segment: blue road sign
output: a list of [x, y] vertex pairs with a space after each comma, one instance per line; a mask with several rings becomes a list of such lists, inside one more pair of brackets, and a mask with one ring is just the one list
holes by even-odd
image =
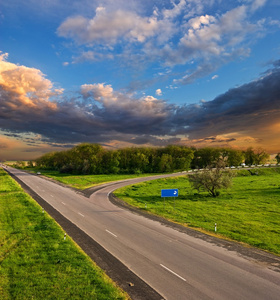
[[161, 192], [161, 197], [178, 197], [178, 189], [162, 189]]

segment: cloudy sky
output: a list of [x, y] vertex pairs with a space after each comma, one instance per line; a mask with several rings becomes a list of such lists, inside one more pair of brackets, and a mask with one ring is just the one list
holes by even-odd
[[57, 151], [84, 142], [98, 143], [113, 148], [128, 146], [163, 146], [169, 144], [177, 144], [200, 147], [209, 146], [224, 146], [244, 149], [250, 146], [264, 148], [271, 153], [280, 152], [280, 0], [78, 0], [50, 0], [46, 1], [30, 0], [10, 0], [0, 3], [0, 159], [33, 159], [49, 151]]

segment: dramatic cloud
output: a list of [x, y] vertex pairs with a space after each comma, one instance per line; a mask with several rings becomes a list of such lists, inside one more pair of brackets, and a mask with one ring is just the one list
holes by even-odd
[[2, 100], [6, 101], [7, 106], [12, 109], [23, 107], [33, 108], [38, 110], [46, 108], [52, 110], [56, 110], [56, 104], [49, 101], [50, 97], [56, 96], [62, 92], [62, 90], [54, 89], [52, 83], [47, 79], [44, 76], [39, 70], [32, 68], [28, 68], [24, 66], [18, 66], [6, 61], [8, 54], [0, 54], [0, 76], [1, 96]]
[[88, 84], [82, 85], [80, 90], [73, 94], [71, 98], [61, 95], [62, 91], [54, 89], [52, 84], [39, 70], [16, 65], [6, 61], [7, 55], [2, 54], [0, 66], [0, 127], [8, 134], [20, 134], [35, 133], [24, 141], [29, 144], [44, 143], [60, 145], [82, 142], [96, 142], [106, 144], [110, 144], [117, 140], [121, 144], [139, 144], [162, 145], [171, 142], [193, 144], [207, 143], [224, 144], [245, 141], [252, 143], [256, 141], [267, 143], [268, 139], [273, 147], [280, 134], [280, 61], [276, 61], [271, 69], [267, 70], [259, 79], [230, 90], [211, 101], [202, 101], [198, 104], [175, 106], [149, 95], [142, 97], [138, 97], [133, 93], [127, 93], [123, 91], [115, 91], [112, 86], [104, 83]]
[[[202, 138], [222, 134], [237, 132], [259, 138], [266, 139], [265, 135], [269, 133], [273, 136], [279, 134], [280, 106], [280, 86], [279, 88], [280, 73], [279, 62], [275, 62], [274, 68], [265, 73], [261, 78], [252, 82], [230, 90], [224, 94], [219, 96], [212, 101], [201, 103], [197, 105], [189, 105], [180, 108], [176, 114], [176, 123], [178, 126], [178, 132], [188, 132], [190, 138]], [[186, 126], [185, 129], [182, 125]]]
[[[165, 119], [168, 114], [167, 110], [168, 106], [162, 101], [158, 100], [152, 96], [147, 96], [140, 98], [136, 98], [132, 95], [126, 94], [119, 92], [115, 92], [110, 85], [98, 84], [91, 84], [89, 85], [83, 85], [81, 88], [81, 92], [84, 98], [93, 103], [97, 101], [101, 106], [104, 109], [99, 111], [99, 110], [95, 108], [94, 114], [101, 115], [105, 108], [106, 112], [103, 116], [103, 118], [108, 118], [108, 122], [120, 121], [119, 119], [124, 117], [124, 121], [123, 119], [122, 122], [126, 122], [126, 120], [135, 119], [135, 120], [140, 119], [148, 121], [147, 125], [149, 126], [149, 119], [153, 122], [157, 120]], [[119, 126], [119, 124], [113, 125], [114, 126]]]
[[0, 117], [0, 127], [4, 130], [19, 133], [33, 132], [41, 135], [43, 142], [74, 143], [85, 141], [102, 142], [110, 141], [116, 135], [123, 135], [125, 140], [125, 135], [139, 135], [164, 133], [165, 126], [160, 127], [168, 118], [171, 106], [162, 101], [150, 96], [138, 98], [131, 94], [114, 91], [112, 87], [103, 83], [82, 85], [81, 90], [76, 92], [72, 98], [66, 98], [58, 91], [54, 90], [51, 82], [45, 78], [39, 70], [16, 65], [5, 61], [2, 54], [0, 73], [1, 84], [0, 89], [0, 102], [1, 106]]

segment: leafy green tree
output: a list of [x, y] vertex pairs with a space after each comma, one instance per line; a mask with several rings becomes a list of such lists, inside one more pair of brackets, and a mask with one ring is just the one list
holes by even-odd
[[15, 167], [18, 168], [24, 168], [25, 166], [25, 162], [23, 161], [18, 161], [15, 163]]
[[164, 153], [171, 155], [172, 159], [172, 170], [186, 170], [190, 168], [190, 165], [192, 160], [194, 156], [194, 151], [191, 149], [183, 146], [173, 145], [169, 145], [164, 149]]
[[146, 148], [146, 155], [148, 159], [148, 163], [146, 165], [144, 171], [146, 173], [154, 173], [159, 172], [159, 168], [160, 156], [158, 150], [159, 149], [153, 148]]
[[144, 149], [142, 148], [134, 148], [131, 157], [130, 165], [130, 169], [132, 173], [143, 173], [144, 170], [149, 161]]
[[260, 148], [259, 148], [255, 150], [251, 147], [249, 147], [245, 152], [245, 163], [249, 165], [258, 164], [264, 164], [269, 159], [269, 155], [264, 149]]
[[97, 173], [98, 165], [100, 162], [98, 158], [101, 158], [102, 155], [100, 155], [104, 150], [101, 145], [96, 144], [84, 143], [75, 147], [69, 151], [71, 163], [74, 167], [74, 171], [78, 173], [89, 174], [93, 174]]
[[208, 167], [204, 170], [193, 174], [188, 175], [190, 183], [193, 187], [199, 191], [202, 189], [206, 191], [213, 197], [217, 197], [220, 193], [220, 189], [226, 189], [230, 187], [232, 183], [232, 179], [233, 175], [232, 171], [225, 169], [225, 162], [221, 159], [212, 167]]
[[171, 160], [173, 160], [171, 155], [169, 154], [163, 154], [160, 159], [159, 166], [159, 171], [162, 172], [169, 172], [173, 171], [172, 165], [173, 161]]
[[255, 158], [255, 153], [253, 149], [253, 147], [249, 147], [244, 153], [245, 157], [245, 164], [247, 165], [251, 165], [255, 164], [256, 159]]
[[115, 174], [119, 173], [119, 152], [117, 151], [105, 151], [102, 156], [102, 160], [101, 162], [102, 168], [102, 172], [100, 173], [109, 174]]
[[29, 168], [33, 168], [33, 161], [29, 160], [31, 161], [28, 161], [28, 166]]
[[261, 148], [259, 148], [255, 150], [255, 160], [256, 164], [265, 164], [269, 158], [270, 157], [268, 153], [263, 149]]
[[118, 150], [119, 154], [119, 165], [120, 171], [121, 169], [123, 173], [129, 173], [130, 164], [131, 156], [131, 152], [130, 148], [126, 148]]
[[222, 152], [222, 156], [224, 160], [225, 161], [227, 166], [239, 166], [244, 161], [245, 157], [244, 153], [243, 151], [229, 148], [224, 148]]
[[275, 158], [276, 158], [278, 165], [280, 162], [280, 153], [278, 153]]
[[195, 168], [204, 168], [207, 166], [211, 165], [220, 158], [221, 154], [221, 149], [206, 147], [205, 148], [197, 149], [194, 153], [194, 157], [192, 163], [192, 167]]

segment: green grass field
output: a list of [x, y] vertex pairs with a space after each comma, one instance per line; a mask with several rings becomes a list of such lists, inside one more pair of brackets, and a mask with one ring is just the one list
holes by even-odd
[[102, 270], [95, 265], [68, 236], [64, 241], [64, 232], [41, 208], [30, 196], [23, 192], [22, 188], [0, 168], [0, 299], [99, 299], [129, 299], [106, 275]]
[[[79, 189], [84, 189], [105, 183], [115, 181], [128, 179], [141, 177], [146, 176], [150, 176], [155, 175], [157, 174], [139, 174], [141, 175], [135, 174], [115, 174], [87, 175], [74, 175], [70, 174], [60, 173], [57, 171], [41, 171], [40, 169], [41, 174], [47, 177], [51, 178], [69, 186]], [[39, 170], [34, 170], [35, 173]]]
[[[120, 189], [114, 192], [115, 195], [132, 205], [155, 214], [190, 227], [194, 227], [213, 234], [215, 229], [215, 223], [217, 223], [217, 234], [238, 241], [269, 251], [280, 256], [280, 169], [262, 169], [251, 171], [257, 175], [251, 175], [248, 170], [239, 171], [237, 176], [233, 180], [233, 186], [228, 190], [224, 190], [219, 197], [215, 198], [210, 197], [207, 193], [197, 193], [197, 191], [192, 189], [186, 176], [174, 178], [151, 181], [134, 185]], [[179, 198], [161, 198], [161, 189], [166, 189], [169, 188], [179, 188]]]

